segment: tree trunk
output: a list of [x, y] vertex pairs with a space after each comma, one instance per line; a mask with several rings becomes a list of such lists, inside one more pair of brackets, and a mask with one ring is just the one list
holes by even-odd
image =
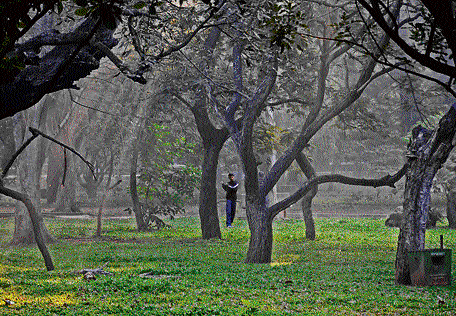
[[447, 206], [446, 210], [447, 214], [447, 218], [449, 225], [450, 228], [456, 228], [456, 188], [451, 188], [447, 193], [446, 198], [447, 196]]
[[448, 158], [449, 155], [455, 144], [456, 118], [456, 103], [450, 107], [448, 112], [442, 117], [436, 130], [432, 131], [427, 130], [420, 126], [415, 127], [412, 131], [412, 139], [409, 145], [407, 155], [409, 159], [409, 167], [407, 171], [403, 205], [404, 215], [399, 234], [396, 258], [396, 268], [395, 279], [397, 284], [402, 284], [407, 285], [411, 283], [410, 274], [410, 269], [407, 257], [409, 251], [422, 250], [425, 246], [425, 233], [431, 195], [430, 192], [434, 176]]
[[221, 149], [223, 145], [224, 141], [216, 141], [212, 142], [204, 142], [204, 157], [202, 167], [202, 174], [199, 201], [199, 212], [202, 234], [202, 239], [221, 238], [221, 234], [219, 222], [217, 203], [216, 181], [217, 173], [218, 160]]
[[307, 240], [315, 240], [315, 226], [312, 211], [311, 209], [313, 197], [316, 195], [316, 189], [314, 189], [310, 191], [302, 198], [301, 202], [301, 206], [305, 223], [305, 227], [306, 231], [305, 235]]
[[130, 195], [132, 200], [133, 206], [133, 213], [134, 211], [138, 231], [146, 231], [148, 228], [144, 220], [144, 215], [141, 208], [139, 201], [137, 190], [137, 183], [136, 179], [137, 173], [138, 149], [138, 146], [133, 146], [132, 153], [130, 165]]
[[31, 221], [36, 243], [39, 249], [42, 254], [47, 270], [50, 271], [54, 270], [54, 266], [52, 260], [52, 258], [48, 250], [43, 236], [43, 232], [41, 228], [42, 224], [42, 219], [37, 212], [34, 206], [30, 200], [27, 196], [21, 193], [4, 187], [2, 182], [0, 179], [0, 192], [3, 194], [23, 203], [27, 210]]
[[0, 154], [0, 168], [2, 171], [13, 155], [15, 151], [15, 146], [13, 130], [14, 129], [12, 117], [0, 120], [0, 136], [1, 134], [0, 140], [2, 147], [2, 151]]
[[244, 263], [271, 263], [273, 237], [272, 232], [272, 219], [264, 201], [260, 203], [260, 199], [246, 195], [246, 212], [251, 236], [250, 237], [249, 246], [246, 258]]
[[[318, 186], [314, 185], [310, 191], [302, 198], [301, 204], [306, 230], [306, 239], [311, 240], [315, 240], [315, 226], [311, 206], [312, 208], [312, 201], [316, 194], [318, 190]], [[308, 180], [310, 180], [316, 177], [316, 173], [308, 158], [301, 152], [297, 157], [296, 161], [304, 174]]]
[[415, 160], [411, 165], [407, 173], [403, 207], [404, 211], [404, 217], [400, 229], [398, 240], [396, 259], [396, 271], [395, 278], [397, 284], [403, 284], [407, 285], [411, 283], [410, 274], [410, 269], [407, 257], [408, 251], [421, 250], [425, 248], [425, 239], [426, 223], [429, 211], [430, 195], [430, 190], [434, 174], [429, 174], [426, 169], [426, 164], [419, 160]]

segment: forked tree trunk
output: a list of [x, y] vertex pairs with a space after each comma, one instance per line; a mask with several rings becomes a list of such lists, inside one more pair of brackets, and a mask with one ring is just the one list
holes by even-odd
[[199, 201], [199, 212], [202, 234], [202, 239], [221, 238], [221, 234], [219, 222], [217, 203], [216, 181], [217, 175], [218, 158], [224, 141], [205, 142], [203, 165], [202, 163], [202, 174]]
[[447, 159], [455, 144], [456, 116], [456, 102], [441, 119], [439, 125], [435, 131], [429, 131], [419, 126], [413, 129], [412, 134], [412, 141], [408, 148], [409, 166], [406, 176], [406, 183], [404, 195], [404, 216], [399, 235], [396, 259], [396, 268], [395, 279], [397, 284], [402, 284], [407, 285], [411, 283], [410, 274], [410, 268], [407, 256], [409, 251], [422, 250], [425, 246], [425, 233], [431, 195], [430, 193], [433, 179], [436, 173]]
[[250, 236], [249, 246], [246, 258], [244, 263], [271, 263], [273, 237], [272, 232], [272, 220], [270, 212], [268, 211], [264, 201], [260, 203], [258, 198], [246, 196], [246, 207], [247, 219], [249, 224]]

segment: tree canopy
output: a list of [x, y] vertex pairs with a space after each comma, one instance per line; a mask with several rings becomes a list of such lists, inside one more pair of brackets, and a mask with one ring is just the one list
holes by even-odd
[[[134, 81], [143, 84], [147, 81], [143, 76], [155, 63], [186, 46], [193, 38], [208, 22], [218, 8], [198, 3], [185, 7], [166, 2], [117, 0], [80, 0], [68, 1], [60, 0], [24, 1], [4, 1], [0, 5], [2, 17], [0, 24], [0, 68], [3, 74], [0, 84], [0, 119], [13, 115], [36, 104], [45, 94], [68, 88], [77, 88], [74, 83], [99, 67], [101, 58], [107, 56], [121, 72]], [[127, 26], [124, 33], [140, 58], [140, 62], [129, 65], [112, 50], [119, 43], [119, 39], [114, 37], [114, 33], [120, 24]], [[69, 21], [66, 28], [54, 28], [42, 30], [40, 34], [30, 37], [27, 32], [44, 16], [52, 13], [64, 17]], [[154, 39], [148, 42], [148, 50], [142, 48], [141, 33], [135, 30], [141, 27], [135, 19], [142, 18], [142, 25], [147, 24], [147, 36]], [[47, 46], [52, 46], [52, 50], [43, 50]]]

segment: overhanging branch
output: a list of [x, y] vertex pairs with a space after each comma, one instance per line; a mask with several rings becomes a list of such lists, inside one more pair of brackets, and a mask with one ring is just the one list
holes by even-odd
[[52, 137], [47, 135], [40, 131], [34, 128], [30, 127], [29, 128], [30, 132], [34, 135], [40, 135], [45, 138], [67, 149], [72, 152], [80, 158], [88, 167], [90, 169], [95, 180], [97, 180], [96, 176], [95, 175], [95, 170], [94, 166], [75, 150], [69, 146], [66, 145], [58, 141]]
[[268, 209], [272, 217], [274, 217], [282, 211], [300, 200], [306, 193], [312, 189], [314, 185], [331, 182], [336, 183], [340, 183], [350, 185], [367, 186], [372, 187], [389, 186], [393, 188], [395, 187], [395, 183], [401, 179], [405, 174], [409, 165], [407, 162], [396, 174], [385, 176], [379, 179], [363, 179], [353, 178], [337, 174], [318, 176], [311, 180], [289, 197], [273, 205]]

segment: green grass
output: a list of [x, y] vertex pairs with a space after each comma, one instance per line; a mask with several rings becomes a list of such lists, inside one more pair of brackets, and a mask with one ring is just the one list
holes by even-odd
[[[35, 247], [12, 248], [7, 245], [13, 229], [13, 220], [1, 219], [0, 227], [0, 315], [289, 315], [456, 315], [456, 287], [407, 287], [394, 285], [394, 264], [397, 230], [384, 227], [383, 220], [322, 219], [316, 220], [317, 240], [306, 241], [303, 221], [275, 221], [273, 263], [269, 265], [243, 264], [249, 235], [246, 222], [238, 220], [234, 229], [222, 228], [223, 240], [204, 241], [200, 239], [198, 218], [183, 218], [171, 222], [172, 227], [157, 232], [138, 233], [133, 230], [134, 223], [128, 220], [104, 222], [104, 240], [90, 240], [95, 230], [94, 220], [45, 220], [49, 230], [60, 241], [49, 246], [57, 269], [49, 273], [45, 271], [41, 256]], [[440, 228], [427, 231], [428, 247], [438, 246], [440, 234], [445, 234], [445, 247], [456, 249], [456, 231]], [[105, 269], [114, 272], [115, 276], [101, 276], [93, 281], [85, 281], [73, 271], [84, 268], [95, 268], [108, 263]], [[154, 274], [156, 278], [144, 279], [137, 276], [145, 271]], [[2, 299], [12, 300], [16, 304], [6, 306]], [[443, 299], [443, 304], [438, 303], [439, 297]]]

